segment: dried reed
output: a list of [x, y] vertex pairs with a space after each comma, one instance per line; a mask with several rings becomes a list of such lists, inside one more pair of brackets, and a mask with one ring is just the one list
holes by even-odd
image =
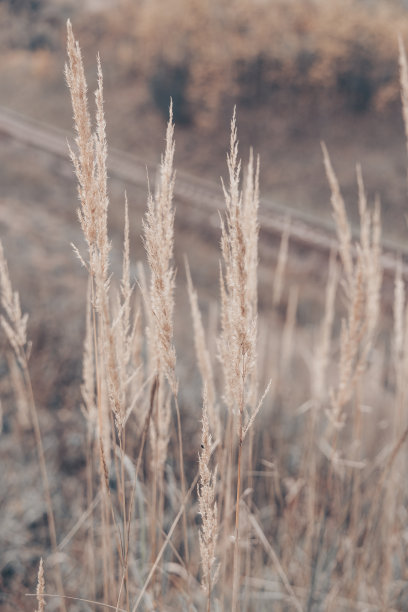
[[209, 428], [207, 391], [204, 386], [203, 401], [202, 432], [201, 443], [202, 450], [199, 455], [199, 466], [200, 478], [198, 489], [199, 510], [202, 520], [202, 524], [199, 536], [202, 567], [202, 578], [201, 583], [203, 588], [207, 595], [207, 611], [210, 612], [211, 606], [211, 598], [212, 590], [217, 580], [219, 566], [216, 565], [216, 549], [218, 525], [217, 509], [217, 505], [215, 501], [215, 496], [217, 476], [217, 466], [212, 473], [209, 466], [212, 452], [212, 439]]
[[38, 607], [36, 612], [44, 612], [45, 608], [45, 601], [44, 597], [45, 587], [44, 571], [43, 564], [43, 560], [41, 557], [38, 572], [37, 586], [36, 591]]

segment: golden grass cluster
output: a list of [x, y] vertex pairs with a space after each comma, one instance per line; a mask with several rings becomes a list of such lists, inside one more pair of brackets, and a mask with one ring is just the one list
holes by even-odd
[[[171, 105], [165, 145], [155, 192], [149, 192], [143, 230], [149, 273], [140, 265], [135, 278], [130, 257], [128, 204], [126, 197], [122, 276], [118, 283], [111, 274], [108, 224], [107, 148], [103, 102], [103, 78], [99, 59], [94, 128], [88, 107], [87, 86], [80, 49], [68, 21], [68, 61], [65, 75], [71, 94], [77, 142], [71, 153], [78, 184], [78, 215], [87, 248], [86, 255], [78, 245], [73, 248], [89, 275], [83, 361], [82, 408], [87, 434], [85, 491], [81, 505], [84, 511], [64, 540], [56, 525], [38, 416], [30, 381], [26, 315], [21, 312], [19, 296], [12, 288], [4, 255], [0, 248], [1, 322], [17, 361], [20, 378], [19, 395], [25, 395], [34, 429], [47, 512], [50, 544], [38, 569], [37, 610], [42, 612], [54, 601], [63, 609], [82, 610], [110, 609], [129, 612], [140, 610], [408, 610], [407, 486], [405, 480], [407, 426], [408, 318], [402, 263], [395, 279], [394, 326], [386, 340], [392, 348], [393, 392], [388, 394], [388, 406], [369, 405], [382, 383], [375, 379], [380, 330], [382, 273], [380, 205], [368, 206], [361, 169], [357, 169], [360, 240], [353, 240], [342, 195], [326, 147], [323, 152], [338, 235], [338, 255], [334, 248], [328, 267], [324, 315], [312, 346], [306, 350], [311, 382], [302, 406], [291, 407], [285, 422], [296, 429], [294, 449], [287, 450], [283, 428], [277, 430], [275, 414], [282, 406], [286, 391], [296, 390], [295, 346], [299, 290], [291, 287], [279, 351], [262, 364], [260, 345], [261, 320], [257, 284], [258, 250], [259, 163], [252, 152], [242, 181], [235, 111], [232, 119], [227, 184], [223, 184], [226, 211], [221, 212], [220, 317], [216, 341], [207, 337], [187, 261], [187, 283], [192, 315], [191, 340], [201, 378], [202, 405], [193, 407], [196, 433], [186, 432], [178, 400], [184, 384], [178, 373], [174, 333], [175, 290], [174, 243], [174, 128]], [[281, 241], [272, 294], [274, 309], [280, 308], [290, 240], [289, 220]], [[81, 572], [85, 578], [73, 591], [60, 551], [79, 538]], [[400, 59], [404, 117], [408, 117], [406, 57], [401, 42]], [[337, 294], [341, 291], [343, 316], [339, 332], [335, 330]], [[385, 412], [389, 426], [385, 437], [376, 426], [375, 419]]]

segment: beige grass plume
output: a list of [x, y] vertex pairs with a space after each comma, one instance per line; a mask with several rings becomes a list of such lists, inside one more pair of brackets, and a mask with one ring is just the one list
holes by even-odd
[[358, 200], [360, 219], [360, 240], [355, 249], [355, 262], [351, 238], [351, 233], [344, 202], [326, 147], [322, 145], [326, 171], [332, 194], [331, 198], [339, 243], [339, 249], [345, 277], [343, 284], [346, 296], [347, 317], [343, 320], [340, 341], [339, 383], [336, 390], [330, 392], [332, 407], [330, 417], [332, 424], [337, 428], [341, 427], [345, 419], [344, 407], [351, 398], [358, 382], [366, 370], [369, 355], [372, 349], [376, 334], [380, 310], [380, 295], [382, 279], [381, 250], [381, 220], [379, 203], [377, 199], [372, 212], [368, 209], [361, 168], [357, 165]]
[[0, 321], [6, 335], [19, 361], [25, 356], [25, 350], [27, 343], [27, 325], [28, 315], [21, 312], [19, 293], [13, 291], [9, 275], [7, 263], [4, 254], [3, 246], [0, 241], [0, 285], [1, 303], [5, 314], [1, 316]]
[[351, 242], [351, 231], [347, 216], [344, 200], [342, 196], [337, 178], [335, 173], [325, 144], [322, 142], [322, 148], [326, 173], [331, 191], [331, 200], [338, 239], [339, 241], [339, 251], [343, 266], [346, 280], [345, 290], [349, 294], [352, 283], [354, 269], [352, 255]]
[[[1, 242], [0, 243], [0, 294], [1, 304], [5, 314], [0, 317], [1, 324], [9, 341], [21, 369], [21, 392], [25, 393], [27, 405], [29, 406], [30, 414], [34, 432], [41, 475], [44, 489], [50, 538], [53, 551], [57, 551], [57, 536], [49, 483], [39, 420], [33, 392], [28, 362], [29, 357], [30, 345], [27, 341], [27, 334], [26, 334], [28, 315], [21, 312], [19, 293], [13, 291], [6, 260]], [[57, 583], [59, 595], [63, 595], [63, 586], [61, 573], [59, 565], [57, 571]], [[61, 610], [65, 611], [65, 604], [62, 600]]]
[[247, 417], [248, 382], [256, 366], [257, 308], [257, 290], [256, 286], [258, 226], [257, 215], [259, 200], [258, 183], [259, 163], [254, 171], [252, 154], [248, 165], [247, 176], [248, 186], [243, 195], [240, 189], [240, 181], [241, 163], [238, 159], [238, 146], [236, 122], [236, 115], [234, 111], [231, 127], [230, 151], [228, 155], [229, 187], [223, 186], [226, 205], [226, 218], [221, 223], [222, 236], [221, 241], [224, 269], [221, 273], [221, 334], [219, 342], [219, 353], [224, 375], [224, 394], [226, 403], [230, 411], [241, 415], [242, 423]]
[[[102, 392], [106, 386], [110, 406], [115, 416], [115, 422], [120, 430], [125, 412], [123, 394], [123, 389], [120, 384], [114, 335], [111, 324], [109, 297], [109, 256], [111, 245], [108, 238], [107, 217], [109, 201], [107, 193], [107, 156], [106, 127], [103, 106], [103, 78], [99, 55], [97, 62], [98, 85], [95, 93], [96, 113], [94, 131], [92, 127], [88, 107], [87, 86], [79, 43], [74, 38], [71, 23], [67, 21], [67, 44], [68, 62], [65, 67], [66, 82], [70, 90], [76, 134], [77, 154], [70, 147], [70, 153], [78, 183], [78, 194], [80, 202], [78, 216], [88, 248], [88, 261], [86, 265], [91, 279], [92, 306], [94, 310], [93, 317], [97, 313], [99, 318], [93, 322], [94, 331], [95, 361], [98, 367], [95, 368], [98, 414], [98, 425], [101, 437], [105, 440], [104, 446], [105, 462], [109, 456], [109, 422], [104, 405], [106, 393]], [[89, 379], [86, 386], [90, 388]]]
[[36, 594], [38, 606], [36, 612], [44, 612], [45, 608], [45, 600], [44, 596], [45, 590], [45, 582], [44, 575], [43, 560], [41, 557], [39, 566], [37, 582]]
[[[238, 157], [238, 145], [235, 109], [231, 124], [230, 152], [227, 156], [229, 179], [228, 188], [223, 184], [226, 207], [225, 220], [221, 219], [221, 247], [223, 259], [223, 267], [220, 272], [221, 308], [221, 331], [218, 346], [224, 377], [224, 397], [229, 413], [227, 430], [228, 444], [231, 449], [238, 447], [236, 496], [232, 604], [232, 610], [237, 610], [240, 566], [239, 541], [239, 520], [242, 448], [245, 436], [252, 424], [261, 404], [256, 405], [257, 383], [256, 365], [257, 323], [257, 301], [258, 221], [257, 217], [259, 202], [259, 159], [254, 169], [253, 156], [251, 152], [247, 170], [246, 185], [242, 192], [240, 188], [241, 163]], [[231, 479], [227, 477], [227, 484], [225, 512], [228, 513]], [[227, 474], [231, 473], [233, 465], [229, 464], [226, 469]]]
[[160, 165], [160, 176], [155, 196], [149, 192], [147, 213], [143, 223], [145, 248], [151, 273], [150, 286], [150, 305], [153, 315], [152, 319], [153, 327], [150, 332], [154, 349], [155, 369], [157, 373], [164, 373], [174, 393], [178, 390], [175, 374], [176, 355], [173, 343], [173, 323], [175, 272], [172, 264], [174, 235], [174, 216], [173, 199], [174, 181], [173, 162], [175, 149], [173, 116], [171, 103], [166, 135], [166, 145], [165, 152]]
[[212, 431], [218, 441], [221, 439], [221, 423], [218, 406], [216, 406], [216, 396], [213, 370], [210, 355], [207, 346], [201, 315], [198, 304], [198, 297], [193, 285], [187, 258], [185, 261], [188, 291], [193, 322], [194, 338], [196, 356], [203, 386], [206, 390], [207, 408], [210, 425]]
[[331, 340], [335, 311], [335, 302], [338, 279], [338, 272], [336, 260], [336, 252], [333, 248], [330, 255], [328, 277], [326, 285], [325, 306], [324, 317], [320, 328], [318, 341], [315, 348], [313, 363], [313, 377], [312, 381], [313, 397], [321, 402], [327, 394], [326, 379], [326, 373], [328, 365], [330, 361], [330, 352]]
[[[100, 61], [98, 56], [98, 87], [95, 93], [96, 107], [96, 128], [93, 133], [88, 107], [87, 86], [79, 43], [74, 38], [71, 24], [68, 19], [67, 26], [67, 49], [69, 62], [65, 67], [65, 76], [71, 95], [78, 153], [70, 149], [70, 153], [78, 181], [78, 194], [80, 202], [78, 213], [79, 220], [89, 249], [89, 266], [91, 275], [96, 278], [97, 285], [102, 292], [108, 278], [108, 258], [110, 247], [107, 235], [107, 211], [108, 207], [106, 162], [107, 152], [104, 115], [103, 108], [103, 79]], [[102, 297], [97, 295], [98, 300]]]
[[217, 505], [215, 500], [215, 496], [217, 476], [217, 468], [212, 472], [209, 466], [211, 458], [212, 448], [212, 439], [209, 428], [208, 409], [208, 399], [206, 386], [204, 387], [203, 396], [203, 407], [202, 424], [201, 451], [199, 454], [199, 467], [200, 479], [198, 487], [199, 512], [202, 519], [202, 524], [199, 535], [202, 571], [202, 578], [201, 583], [203, 588], [207, 595], [207, 610], [210, 610], [211, 594], [214, 586], [217, 580], [218, 572], [218, 567], [216, 563], [216, 550], [218, 526], [217, 515]]

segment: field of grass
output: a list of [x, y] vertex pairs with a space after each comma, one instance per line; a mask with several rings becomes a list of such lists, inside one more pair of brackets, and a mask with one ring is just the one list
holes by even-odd
[[[259, 181], [265, 169], [256, 154], [238, 147], [240, 116], [234, 111], [222, 186], [226, 206], [220, 212], [220, 241], [205, 247], [187, 230], [179, 234], [174, 196], [176, 127], [171, 104], [158, 176], [146, 178], [148, 194], [144, 217], [135, 218], [132, 202], [116, 183], [110, 187], [106, 170], [107, 146], [102, 67], [97, 61], [96, 93], [90, 100], [80, 49], [68, 22], [68, 56], [65, 74], [71, 97], [75, 128], [71, 154], [78, 190], [78, 229], [74, 230], [72, 214], [56, 217], [51, 227], [41, 207], [28, 212], [17, 201], [3, 202], [0, 221], [8, 247], [0, 250], [2, 349], [0, 364], [1, 420], [0, 454], [3, 468], [0, 490], [1, 607], [7, 610], [230, 610], [399, 610], [408, 610], [407, 540], [408, 536], [406, 467], [408, 428], [407, 410], [408, 316], [404, 261], [397, 261], [392, 302], [383, 290], [381, 202], [367, 196], [361, 168], [357, 166], [359, 237], [355, 241], [327, 146], [321, 146], [338, 240], [328, 261], [319, 264], [320, 287], [313, 316], [303, 304], [313, 277], [301, 278], [290, 270], [290, 226], [284, 233], [267, 280], [258, 242]], [[26, 257], [40, 269], [40, 280], [19, 289], [17, 260], [29, 233], [40, 237]], [[408, 72], [405, 51], [400, 43], [400, 76], [403, 113], [408, 136]], [[21, 151], [8, 147], [14, 174], [35, 172], [38, 157], [21, 169]], [[185, 2], [160, 21], [154, 1], [147, 12], [160, 26], [186, 12]], [[205, 23], [201, 4], [193, 2], [187, 31], [194, 37], [196, 23]], [[246, 22], [248, 8], [243, 1], [237, 17]], [[38, 311], [26, 313], [25, 303], [39, 305]], [[38, 200], [46, 188], [37, 178]], [[70, 262], [58, 249], [72, 249]], [[207, 97], [196, 82], [194, 89], [203, 100]], [[198, 121], [208, 122], [207, 108]], [[131, 4], [122, 15], [132, 15]], [[132, 242], [140, 234], [139, 248]]]

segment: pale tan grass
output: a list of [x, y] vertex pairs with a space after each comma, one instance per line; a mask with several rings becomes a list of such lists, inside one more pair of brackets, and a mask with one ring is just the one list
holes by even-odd
[[101, 311], [103, 298], [108, 280], [109, 259], [110, 244], [107, 237], [107, 211], [108, 207], [106, 161], [107, 152], [104, 115], [103, 110], [103, 84], [101, 66], [98, 58], [98, 88], [95, 94], [96, 106], [96, 131], [92, 132], [91, 120], [88, 108], [87, 86], [79, 43], [74, 38], [70, 21], [67, 21], [67, 49], [69, 62], [65, 67], [65, 76], [71, 95], [75, 128], [77, 133], [76, 142], [78, 153], [70, 149], [71, 157], [78, 181], [78, 193], [80, 204], [78, 211], [78, 216], [89, 250], [89, 264], [90, 273], [95, 279], [97, 290], [95, 306]]
[[351, 231], [347, 216], [344, 200], [341, 194], [339, 185], [330, 160], [326, 145], [322, 143], [322, 148], [326, 173], [331, 190], [331, 200], [336, 227], [337, 234], [339, 242], [339, 251], [344, 269], [346, 284], [346, 293], [350, 296], [354, 269], [352, 257], [351, 242]]
[[400, 366], [402, 362], [404, 343], [404, 330], [405, 292], [405, 288], [402, 275], [402, 260], [399, 258], [396, 270], [394, 285], [394, 306], [393, 310], [394, 330], [394, 341], [393, 345], [395, 365], [397, 373], [400, 369]]
[[[173, 167], [175, 146], [172, 102], [170, 102], [169, 117], [166, 133], [166, 148], [160, 164], [160, 171], [155, 196], [149, 191], [147, 211], [143, 224], [144, 236], [144, 243], [150, 270], [150, 285], [148, 294], [149, 308], [152, 314], [148, 334], [152, 371], [158, 382], [157, 401], [150, 430], [152, 447], [152, 469], [155, 482], [153, 488], [153, 508], [157, 508], [159, 515], [163, 516], [163, 474], [164, 462], [167, 456], [167, 448], [170, 435], [171, 399], [164, 386], [166, 379], [173, 395], [176, 409], [182, 497], [186, 492], [184, 471], [181, 420], [177, 397], [178, 391], [178, 383], [175, 372], [176, 362], [176, 354], [173, 341], [173, 328], [175, 271], [173, 267], [174, 219], [175, 213], [173, 203], [174, 182], [175, 178]], [[186, 555], [188, 561], [188, 545], [186, 516], [184, 511], [183, 522]], [[152, 537], [155, 542], [156, 524], [152, 520], [151, 529]], [[152, 556], [156, 555], [156, 544], [152, 548]]]
[[[322, 146], [326, 171], [332, 193], [331, 199], [339, 243], [339, 249], [345, 277], [343, 285], [346, 297], [347, 322], [343, 319], [340, 346], [339, 382], [336, 392], [331, 391], [331, 400], [332, 404], [331, 423], [336, 429], [341, 428], [345, 418], [344, 408], [351, 398], [365, 371], [377, 329], [380, 307], [380, 295], [382, 279], [381, 250], [381, 226], [379, 201], [376, 201], [373, 213], [368, 210], [362, 175], [361, 167], [357, 165], [358, 200], [360, 216], [360, 243], [357, 249], [356, 261], [354, 264], [350, 227], [343, 198], [324, 143]], [[360, 423], [359, 408], [356, 409], [354, 422], [355, 434], [359, 436]]]
[[138, 321], [134, 322], [133, 329], [131, 326], [131, 302], [133, 291], [133, 287], [131, 283], [130, 268], [130, 238], [129, 211], [127, 195], [125, 193], [125, 221], [124, 228], [123, 251], [122, 277], [121, 282], [121, 299], [119, 302], [121, 311], [120, 316], [120, 325], [123, 344], [121, 354], [123, 350], [123, 364], [122, 368], [126, 371], [128, 365], [131, 361], [133, 345], [136, 340], [137, 327]]
[[173, 163], [175, 147], [174, 138], [174, 126], [172, 114], [172, 108], [170, 104], [170, 114], [166, 134], [166, 148], [160, 167], [160, 174], [156, 192], [154, 196], [149, 192], [147, 213], [143, 223], [145, 248], [151, 273], [149, 295], [152, 318], [151, 340], [153, 345], [154, 367], [157, 375], [165, 375], [175, 396], [177, 393], [177, 382], [175, 374], [176, 356], [173, 340], [173, 323], [175, 272], [172, 264], [174, 235], [174, 211], [173, 204], [174, 176]]
[[[5, 314], [1, 316], [1, 323], [22, 373], [19, 387], [20, 393], [25, 393], [25, 402], [29, 407], [34, 433], [46, 504], [48, 524], [52, 550], [57, 552], [57, 535], [48, 475], [45, 459], [44, 449], [38, 414], [33, 392], [28, 362], [31, 346], [28, 342], [26, 332], [28, 315], [21, 312], [19, 293], [13, 291], [7, 264], [1, 242], [0, 243], [0, 291], [1, 305]], [[56, 572], [57, 588], [59, 595], [63, 596], [64, 592], [60, 565], [57, 564]], [[65, 604], [62, 598], [61, 603], [61, 610], [65, 612]]]
[[[87, 86], [79, 43], [75, 41], [70, 20], [67, 24], [67, 50], [69, 62], [65, 67], [65, 76], [71, 95], [76, 136], [77, 154], [70, 148], [70, 153], [78, 182], [78, 194], [80, 202], [78, 216], [88, 247], [88, 259], [87, 266], [91, 279], [91, 299], [93, 311], [93, 334], [99, 434], [104, 443], [104, 463], [109, 460], [110, 448], [106, 412], [103, 407], [105, 394], [101, 392], [106, 379], [103, 373], [106, 364], [103, 359], [107, 345], [108, 361], [110, 362], [108, 386], [115, 387], [114, 349], [111, 340], [109, 316], [108, 294], [109, 282], [108, 278], [110, 245], [107, 235], [107, 212], [108, 206], [106, 160], [107, 151], [106, 144], [105, 123], [103, 111], [103, 83], [101, 67], [98, 60], [98, 88], [95, 95], [97, 109], [96, 114], [96, 129], [93, 133], [88, 107]], [[117, 410], [113, 401], [113, 410]]]
[[[224, 193], [226, 204], [226, 220], [221, 222], [222, 238], [221, 242], [225, 271], [221, 273], [221, 333], [219, 343], [220, 358], [224, 374], [224, 395], [229, 411], [237, 414], [236, 425], [238, 432], [240, 418], [242, 422], [246, 416], [248, 398], [246, 384], [256, 366], [256, 342], [257, 330], [256, 291], [253, 278], [256, 274], [258, 229], [257, 219], [258, 201], [258, 190], [256, 183], [257, 170], [254, 179], [248, 179], [253, 185], [251, 192], [246, 191], [245, 199], [240, 191], [240, 179], [241, 163], [238, 159], [238, 147], [235, 112], [231, 124], [231, 139], [228, 157], [229, 185], [228, 190], [224, 185]], [[250, 157], [247, 175], [249, 177], [254, 174], [253, 161]]]
[[236, 610], [238, 605], [240, 562], [239, 526], [242, 448], [246, 426], [253, 422], [251, 418], [255, 409], [254, 399], [257, 385], [256, 363], [257, 355], [256, 347], [257, 335], [257, 260], [259, 191], [258, 187], [259, 165], [254, 170], [253, 155], [250, 155], [247, 171], [246, 184], [242, 192], [240, 188], [241, 163], [238, 157], [238, 146], [236, 120], [236, 115], [234, 110], [231, 127], [230, 149], [227, 156], [229, 179], [228, 188], [223, 184], [226, 207], [225, 221], [221, 218], [221, 248], [223, 257], [224, 269], [220, 268], [221, 308], [221, 333], [218, 344], [219, 354], [224, 376], [224, 397], [228, 410], [228, 420], [225, 446], [228, 450], [226, 469], [225, 518], [229, 515], [229, 497], [231, 489], [232, 452], [238, 445], [236, 493], [232, 604], [232, 610]]
[[[344, 285], [346, 300], [347, 316], [341, 323], [339, 378], [337, 389], [330, 392], [331, 408], [328, 412], [331, 435], [331, 455], [332, 465], [342, 477], [350, 479], [351, 491], [349, 504], [350, 520], [348, 530], [351, 546], [344, 548], [346, 578], [354, 595], [359, 590], [363, 579], [363, 567], [358, 562], [358, 542], [361, 532], [361, 514], [363, 507], [362, 482], [362, 471], [365, 467], [363, 441], [363, 416], [362, 412], [364, 381], [378, 330], [382, 276], [381, 251], [381, 222], [379, 200], [375, 200], [374, 211], [369, 210], [360, 166], [357, 167], [358, 201], [360, 217], [360, 241], [353, 251], [344, 202], [326, 149], [323, 147], [326, 169], [332, 192], [332, 202], [340, 246], [340, 252], [345, 276]], [[391, 571], [390, 566], [391, 551], [390, 539], [386, 537], [387, 543], [382, 546], [382, 555], [384, 569], [381, 590], [384, 603], [388, 598]], [[388, 513], [384, 519], [384, 529], [394, 521], [396, 504], [395, 498], [396, 488], [388, 486], [386, 492]], [[348, 420], [351, 425], [348, 434], [350, 440], [347, 460], [343, 460], [344, 451], [338, 451], [340, 431]], [[330, 472], [328, 482], [333, 494], [334, 481]]]
[[338, 270], [336, 260], [336, 252], [333, 248], [330, 255], [328, 277], [326, 286], [325, 307], [324, 317], [320, 328], [319, 337], [313, 360], [313, 397], [320, 401], [327, 395], [327, 391], [326, 374], [328, 365], [330, 361], [330, 353], [332, 330], [335, 313], [335, 300], [338, 281]]
[[44, 612], [45, 608], [45, 601], [44, 597], [45, 589], [45, 582], [44, 573], [43, 560], [41, 557], [38, 572], [36, 594], [38, 606], [36, 612]]
[[340, 429], [343, 427], [346, 417], [344, 410], [345, 406], [352, 396], [356, 361], [358, 356], [359, 343], [364, 333], [364, 310], [365, 306], [364, 281], [364, 272], [361, 254], [357, 259], [355, 275], [351, 289], [347, 321], [343, 319], [342, 324], [340, 342], [339, 381], [336, 390], [331, 389], [331, 401], [332, 409], [330, 413], [330, 421], [335, 429]]
[[[97, 409], [97, 428], [100, 482], [104, 492], [101, 507], [102, 531], [101, 537], [104, 597], [119, 605], [123, 596], [129, 609], [129, 590], [127, 560], [127, 552], [124, 547], [124, 539], [114, 510], [109, 481], [109, 470], [114, 467], [117, 475], [123, 534], [127, 532], [127, 516], [124, 478], [125, 426], [127, 413], [128, 361], [132, 352], [128, 348], [130, 331], [129, 320], [129, 302], [131, 295], [129, 279], [122, 277], [122, 292], [123, 302], [117, 300], [116, 319], [112, 313], [110, 293], [109, 258], [111, 247], [108, 237], [107, 216], [109, 203], [107, 185], [107, 153], [106, 128], [103, 105], [103, 78], [99, 56], [97, 60], [97, 88], [95, 94], [95, 130], [92, 129], [88, 108], [87, 87], [79, 44], [74, 38], [71, 23], [67, 21], [67, 51], [69, 61], [65, 68], [66, 79], [71, 95], [76, 133], [77, 154], [70, 148], [71, 156], [78, 182], [80, 205], [78, 216], [88, 248], [88, 260], [86, 264], [90, 278], [90, 302], [92, 309], [92, 342], [89, 323], [85, 345], [83, 390], [87, 401], [92, 401], [92, 388], [96, 387], [95, 402]], [[129, 254], [127, 205], [126, 201], [123, 275], [129, 274]], [[115, 452], [111, 453], [116, 444], [111, 414], [113, 415], [122, 456], [119, 464]], [[116, 554], [120, 562], [122, 579], [120, 584], [115, 583]], [[110, 538], [110, 526], [112, 522], [115, 539]]]
[[30, 408], [25, 385], [21, 369], [14, 355], [8, 354], [7, 358], [12, 386], [14, 392], [17, 411], [17, 417], [19, 425], [24, 429], [28, 429], [31, 427]]
[[368, 209], [361, 168], [358, 164], [357, 169], [357, 177], [359, 197], [360, 226], [361, 230], [360, 235], [360, 243], [364, 260], [366, 283], [366, 318], [367, 324], [365, 348], [365, 355], [360, 361], [364, 363], [371, 349], [378, 322], [380, 309], [380, 293], [382, 281], [381, 246], [381, 225], [380, 202], [376, 199], [373, 212]]
[[95, 366], [94, 345], [92, 317], [92, 311], [91, 280], [89, 278], [87, 296], [86, 327], [83, 350], [83, 369], [82, 374], [83, 382], [81, 386], [81, 393], [83, 401], [81, 408], [84, 415], [87, 421], [89, 435], [92, 436], [96, 430], [97, 424], [97, 413], [95, 393]]
[[185, 262], [188, 292], [193, 322], [194, 339], [197, 363], [200, 371], [203, 386], [206, 390], [206, 400], [209, 420], [212, 431], [217, 441], [221, 441], [221, 424], [219, 408], [216, 404], [216, 400], [214, 376], [210, 355], [207, 346], [201, 315], [198, 304], [198, 297], [193, 285], [187, 258]]
[[[393, 445], [397, 445], [402, 431], [406, 428], [407, 420], [405, 412], [407, 387], [406, 351], [406, 303], [405, 288], [402, 273], [402, 259], [398, 260], [394, 284], [394, 305], [393, 356], [396, 385], [395, 404], [394, 414], [390, 417], [391, 425], [391, 441]], [[401, 476], [404, 472], [404, 457], [399, 453], [391, 467], [389, 476], [386, 481], [384, 495], [384, 513], [382, 519], [381, 537], [383, 544], [383, 565], [384, 569], [381, 584], [383, 600], [388, 602], [391, 588], [392, 574], [392, 560], [396, 544], [392, 536], [392, 532], [395, 527], [395, 523], [399, 518], [395, 511], [403, 501], [403, 490], [401, 486]]]
[[202, 577], [201, 584], [207, 596], [207, 611], [210, 612], [212, 591], [217, 581], [219, 567], [216, 563], [216, 550], [218, 531], [218, 526], [217, 505], [215, 500], [215, 496], [217, 479], [217, 465], [213, 472], [210, 468], [210, 463], [212, 451], [212, 438], [209, 428], [207, 391], [204, 386], [203, 400], [201, 450], [199, 457], [199, 466], [200, 480], [198, 486], [198, 492], [199, 510], [202, 520], [199, 537], [202, 569]]
[[[400, 79], [400, 90], [403, 116], [405, 132], [405, 137], [407, 153], [408, 156], [408, 68], [406, 52], [402, 37], [400, 35], [398, 38], [399, 50], [399, 57]], [[408, 186], [408, 167], [407, 169], [407, 188]]]
[[1, 302], [4, 312], [0, 317], [1, 324], [10, 344], [13, 349], [17, 359], [24, 362], [28, 354], [26, 351], [27, 347], [27, 327], [28, 315], [21, 313], [20, 300], [18, 292], [13, 292], [3, 248], [0, 242], [0, 278]]

